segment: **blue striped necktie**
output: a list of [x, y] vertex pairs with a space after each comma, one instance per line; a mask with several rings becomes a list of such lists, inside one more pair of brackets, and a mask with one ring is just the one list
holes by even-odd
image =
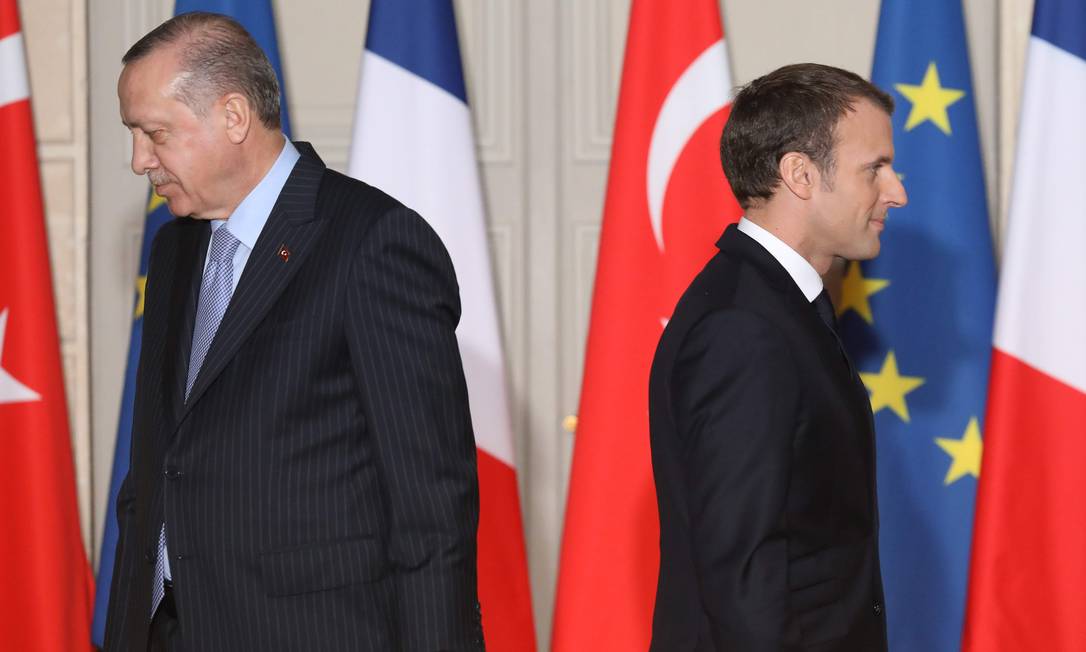
[[[186, 402], [223, 317], [233, 292], [233, 259], [240, 241], [223, 225], [214, 231], [209, 248], [208, 261], [203, 277], [196, 316], [185, 391]], [[167, 576], [166, 541], [165, 522], [160, 531], [152, 590], [151, 613], [152, 617], [164, 595], [164, 580]]]

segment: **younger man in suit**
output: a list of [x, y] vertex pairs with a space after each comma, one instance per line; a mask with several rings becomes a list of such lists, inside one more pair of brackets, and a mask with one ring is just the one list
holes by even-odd
[[451, 261], [438, 238], [419, 216], [378, 190], [327, 169], [308, 144], [287, 142], [279, 127], [279, 89], [272, 66], [249, 34], [234, 20], [217, 14], [191, 13], [174, 17], [142, 38], [126, 53], [118, 88], [122, 120], [132, 134], [132, 170], [147, 177], [178, 219], [164, 226], [154, 240], [146, 289], [144, 330], [136, 393], [130, 471], [118, 496], [119, 539], [105, 644], [107, 650], [265, 651], [274, 650], [481, 650], [483, 645], [476, 585], [477, 486], [474, 442], [455, 330], [461, 308]]
[[873, 427], [868, 397], [837, 337], [833, 309], [821, 279], [835, 258], [862, 260], [877, 256], [888, 209], [906, 204], [906, 192], [892, 168], [892, 98], [853, 73], [822, 65], [802, 64], [783, 67], [751, 82], [738, 93], [720, 143], [724, 171], [747, 216], [725, 231], [712, 258], [681, 298], [658, 346], [650, 381], [651, 446], [661, 525], [661, 560], [653, 627], [652, 650], [873, 652], [886, 649], [885, 619], [879, 562]]

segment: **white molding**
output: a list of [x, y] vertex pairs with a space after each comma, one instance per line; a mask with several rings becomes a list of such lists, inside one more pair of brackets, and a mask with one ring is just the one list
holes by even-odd
[[516, 74], [522, 54], [520, 46], [523, 41], [521, 12], [523, 5], [505, 0], [458, 0], [456, 8], [466, 86], [476, 134], [477, 157], [482, 165], [513, 165], [518, 151], [517, 132], [512, 128], [521, 111], [520, 102], [523, 95], [523, 77]]
[[999, 206], [998, 223], [995, 230], [996, 252], [1001, 255], [1003, 248], [1003, 238], [1007, 225], [1010, 192], [1012, 187], [1014, 158], [1017, 139], [1017, 129], [1027, 47], [1032, 24], [1033, 0], [999, 0], [998, 37], [999, 41], [998, 119], [998, 152]]
[[571, 132], [572, 160], [577, 163], [598, 163], [609, 161], [613, 125], [618, 96], [630, 4], [629, 0], [603, 0], [598, 2], [580, 3], [565, 3], [563, 44], [562, 51], [568, 53], [562, 64], [571, 92], [567, 113]]

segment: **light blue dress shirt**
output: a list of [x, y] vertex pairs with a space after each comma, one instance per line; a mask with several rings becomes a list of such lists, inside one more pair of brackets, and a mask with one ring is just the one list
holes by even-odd
[[[265, 176], [237, 207], [229, 218], [209, 221], [213, 232], [220, 228], [228, 225], [229, 230], [240, 242], [233, 259], [233, 289], [236, 290], [242, 272], [274, 205], [298, 159], [300, 154], [290, 141], [286, 140], [282, 151], [272, 167]], [[205, 254], [204, 273], [207, 269], [209, 252]]]

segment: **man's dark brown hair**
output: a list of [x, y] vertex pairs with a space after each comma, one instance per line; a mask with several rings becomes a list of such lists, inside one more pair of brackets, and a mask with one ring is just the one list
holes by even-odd
[[265, 53], [241, 24], [228, 16], [207, 12], [188, 12], [169, 19], [137, 41], [122, 58], [122, 63], [127, 64], [145, 57], [162, 47], [178, 45], [181, 74], [175, 86], [175, 97], [200, 116], [204, 116], [213, 102], [229, 92], [239, 92], [249, 100], [264, 126], [270, 129], [280, 129], [280, 90], [275, 71]]
[[848, 111], [854, 110], [856, 102], [866, 100], [892, 115], [894, 103], [890, 96], [856, 74], [839, 68], [810, 63], [782, 67], [751, 82], [739, 90], [721, 137], [720, 152], [722, 165], [735, 197], [745, 210], [756, 201], [770, 198], [781, 181], [778, 171], [779, 162], [786, 153], [795, 152], [807, 155], [823, 174], [824, 181], [828, 184], [833, 175], [836, 126]]

